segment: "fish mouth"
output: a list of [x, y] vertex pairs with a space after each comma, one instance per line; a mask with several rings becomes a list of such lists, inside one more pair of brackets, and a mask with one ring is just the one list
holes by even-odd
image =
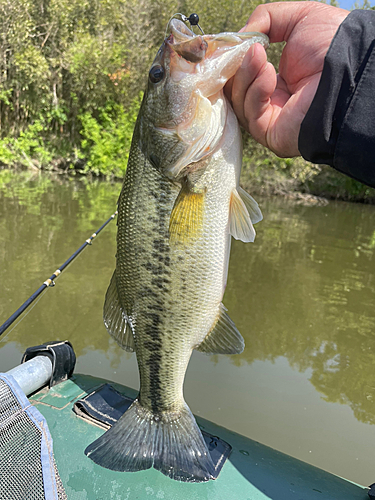
[[228, 51], [251, 40], [250, 45], [254, 43], [260, 43], [267, 49], [269, 42], [268, 37], [262, 33], [254, 32], [244, 32], [242, 33], [228, 32], [210, 35], [196, 35], [193, 31], [188, 28], [184, 22], [173, 17], [169, 22], [167, 28], [169, 35], [166, 40], [167, 45], [177, 54], [190, 63], [199, 63], [208, 58], [217, 58], [224, 52]]
[[208, 45], [201, 35], [195, 35], [185, 24], [185, 23], [177, 19], [172, 18], [167, 27], [167, 33], [169, 30], [170, 34], [167, 40], [168, 45], [179, 55], [189, 62], [193, 63], [197, 63], [203, 60], [207, 51]]

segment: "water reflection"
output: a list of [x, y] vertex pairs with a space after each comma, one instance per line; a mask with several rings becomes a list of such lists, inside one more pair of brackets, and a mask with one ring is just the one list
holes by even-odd
[[[3, 321], [90, 236], [114, 211], [121, 185], [117, 183], [88, 182], [84, 179], [76, 180], [21, 173], [16, 175], [0, 170], [0, 282], [2, 286], [0, 292], [0, 317]], [[46, 336], [53, 337], [53, 325], [57, 323], [64, 337], [74, 336], [74, 346], [78, 356], [90, 345], [110, 355], [112, 349], [115, 358], [120, 356], [103, 331], [101, 313], [105, 292], [114, 264], [116, 224], [112, 222], [93, 244], [92, 248], [88, 248], [57, 281], [58, 286], [44, 294], [42, 307], [35, 307], [27, 320], [22, 322], [11, 334], [11, 340], [18, 342], [21, 351], [27, 346], [40, 343]]]
[[[243, 354], [229, 357], [194, 355], [187, 377], [186, 392], [193, 410], [205, 417], [306, 460], [309, 448], [304, 453], [288, 448], [288, 444], [305, 439], [305, 419], [293, 423], [293, 429], [287, 431], [290, 407], [302, 398], [296, 383], [286, 380], [281, 389], [288, 400], [295, 389], [295, 397], [285, 402], [286, 408], [270, 409], [269, 402], [277, 384], [274, 373], [265, 393], [261, 382], [251, 380], [252, 390], [244, 394], [243, 389], [248, 383], [246, 377], [255, 376], [248, 369], [251, 364], [263, 378], [269, 362], [275, 363], [275, 372], [283, 370], [280, 379], [285, 377], [285, 367], [279, 361], [284, 358], [294, 370], [304, 374], [326, 401], [343, 404], [351, 408], [357, 420], [366, 423], [375, 423], [375, 353], [374, 349], [375, 315], [375, 207], [333, 202], [326, 206], [300, 206], [286, 200], [261, 200], [265, 220], [258, 225], [255, 245], [233, 241], [228, 284], [224, 300], [230, 315], [245, 338], [246, 346]], [[33, 291], [87, 239], [114, 211], [121, 185], [103, 182], [0, 171], [0, 323], [6, 320]], [[119, 349], [106, 332], [101, 320], [104, 297], [114, 266], [116, 224], [112, 222], [94, 242], [57, 280], [57, 286], [47, 291], [41, 300], [29, 314], [5, 339], [0, 339], [0, 370], [6, 371], [18, 363], [25, 348], [48, 340], [69, 339], [75, 348], [80, 370], [104, 376], [135, 387], [137, 383], [135, 358]], [[351, 476], [343, 468], [324, 463], [324, 445], [320, 443], [323, 458], [311, 462], [361, 482], [370, 481], [370, 463], [365, 476], [360, 476], [364, 466]], [[255, 432], [256, 426], [273, 430], [275, 424], [269, 417], [276, 409], [281, 443], [269, 442]], [[229, 409], [225, 418], [219, 418], [223, 394], [233, 395], [233, 406], [245, 409], [240, 422], [238, 412]], [[350, 436], [355, 425], [350, 421], [343, 432]], [[257, 385], [264, 394], [264, 403], [255, 395]], [[334, 444], [328, 436], [327, 449], [333, 449]], [[354, 470], [353, 462], [348, 461], [347, 470]], [[298, 408], [295, 413], [303, 416], [304, 408]], [[253, 406], [263, 403], [254, 415]], [[294, 436], [298, 424], [302, 435]], [[366, 464], [367, 452], [363, 451], [362, 461]], [[362, 441], [368, 442], [368, 430]], [[218, 401], [216, 408], [211, 401]]]
[[374, 225], [375, 207], [340, 203], [332, 203], [324, 207], [302, 207], [268, 201], [263, 204], [265, 222], [259, 226], [256, 245], [247, 246], [237, 242], [233, 248], [228, 287], [225, 302], [246, 340], [246, 348], [242, 355], [231, 358], [235, 364], [257, 360], [272, 360], [285, 355], [292, 367], [301, 371], [312, 368], [311, 384], [324, 395], [327, 401], [349, 404], [358, 420], [369, 423], [375, 423], [374, 391], [375, 387], [375, 309], [375, 229]]

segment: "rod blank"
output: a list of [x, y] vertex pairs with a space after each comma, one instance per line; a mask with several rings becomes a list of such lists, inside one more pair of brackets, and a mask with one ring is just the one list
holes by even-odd
[[61, 266], [22, 304], [0, 327], [0, 337], [9, 327], [34, 301], [46, 288], [55, 284], [54, 281], [73, 260], [89, 245], [91, 245], [92, 241], [107, 225], [110, 222], [117, 216], [117, 210], [106, 222], [83, 243]]

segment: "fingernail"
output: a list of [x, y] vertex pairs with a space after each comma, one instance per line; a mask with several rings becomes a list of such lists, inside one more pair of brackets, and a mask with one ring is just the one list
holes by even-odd
[[254, 57], [255, 53], [255, 44], [253, 44], [250, 49], [250, 53], [249, 57], [252, 59]]
[[254, 45], [252, 45], [242, 61], [241, 68], [246, 68], [248, 67], [250, 62], [254, 56], [255, 50], [255, 49]]

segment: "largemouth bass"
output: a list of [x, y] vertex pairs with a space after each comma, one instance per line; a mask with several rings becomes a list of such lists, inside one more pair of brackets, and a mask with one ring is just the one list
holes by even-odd
[[138, 397], [116, 424], [85, 450], [90, 459], [104, 467], [119, 471], [136, 471], [154, 467], [173, 479], [198, 482], [212, 479], [214, 466], [201, 433], [183, 397], [183, 380], [193, 349], [207, 353], [231, 354], [243, 352], [244, 341], [221, 302], [226, 285], [231, 236], [246, 242], [253, 241], [255, 236], [253, 225], [263, 218], [257, 203], [239, 187], [242, 154], [240, 130], [235, 116], [223, 93], [225, 82], [234, 75], [251, 45], [258, 42], [266, 46], [268, 41], [265, 35], [257, 33], [224, 33], [216, 35], [196, 35], [180, 20], [172, 18], [167, 29], [168, 35], [157, 54], [149, 73], [149, 80], [135, 127], [126, 175], [119, 200], [116, 268], [107, 292], [104, 309], [104, 320], [108, 331], [125, 350], [136, 352], [140, 375], [140, 389]]

